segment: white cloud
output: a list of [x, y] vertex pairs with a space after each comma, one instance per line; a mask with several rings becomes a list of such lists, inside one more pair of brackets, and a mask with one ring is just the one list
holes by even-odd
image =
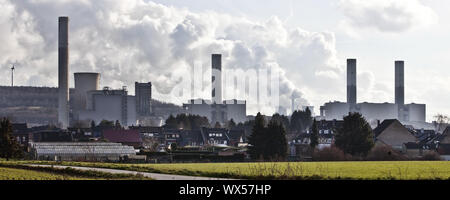
[[[311, 32], [298, 28], [290, 28], [275, 16], [264, 22], [255, 22], [247, 19], [210, 11], [197, 13], [182, 9], [140, 0], [119, 1], [115, 0], [79, 1], [73, 0], [53, 1], [5, 0], [0, 0], [0, 41], [0, 62], [2, 71], [7, 71], [11, 63], [17, 62], [16, 81], [18, 85], [38, 85], [57, 86], [57, 17], [63, 15], [70, 16], [70, 73], [82, 71], [97, 71], [101, 73], [101, 84], [117, 88], [127, 84], [130, 91], [134, 91], [134, 81], [153, 81], [155, 98], [162, 99], [179, 81], [175, 78], [190, 73], [190, 67], [198, 60], [204, 61], [204, 68], [210, 67], [210, 54], [215, 53], [223, 53], [223, 67], [228, 68], [263, 68], [281, 72], [280, 103], [290, 109], [290, 98], [293, 93], [301, 97], [300, 102], [308, 105], [307, 99], [312, 99], [311, 103], [317, 106], [345, 91], [344, 73], [336, 58], [335, 39], [334, 34], [329, 32]], [[169, 98], [163, 100], [181, 104], [188, 99]], [[200, 92], [204, 98], [209, 98], [210, 92], [208, 88]], [[249, 106], [247, 114], [254, 114], [258, 108]], [[9, 79], [1, 79], [0, 84], [8, 85]], [[264, 110], [268, 114], [274, 108]]]
[[[339, 6], [346, 17], [346, 20], [340, 22], [342, 27], [358, 29], [361, 28], [375, 30], [383, 32], [403, 32], [411, 29], [425, 27], [437, 23], [438, 17], [432, 8], [425, 5], [419, 0], [341, 0]], [[354, 34], [354, 30], [349, 30], [349, 32]]]

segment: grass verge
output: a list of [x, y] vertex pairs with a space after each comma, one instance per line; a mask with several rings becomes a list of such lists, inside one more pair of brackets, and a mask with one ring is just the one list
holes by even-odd
[[[151, 180], [151, 179], [138, 174], [139, 175], [125, 174], [115, 174], [95, 171], [89, 170], [79, 170], [72, 168], [59, 168], [51, 167], [29, 166], [15, 162], [9, 162], [0, 161], [0, 167], [6, 172], [2, 174], [2, 180], [91, 180]], [[6, 174], [9, 170], [10, 174]], [[40, 179], [39, 175], [43, 175]], [[28, 174], [26, 173], [28, 170]]]

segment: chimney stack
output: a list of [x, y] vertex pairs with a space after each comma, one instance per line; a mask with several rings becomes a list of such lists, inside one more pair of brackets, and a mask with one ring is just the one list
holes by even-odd
[[397, 104], [398, 108], [398, 118], [400, 121], [405, 120], [404, 117], [404, 61], [395, 61], [395, 104]]
[[69, 90], [68, 81], [69, 65], [68, 67], [69, 59], [69, 49], [68, 38], [69, 32], [68, 28], [69, 18], [67, 17], [59, 17], [58, 48], [58, 121], [60, 124], [62, 129], [66, 129], [69, 125]]
[[212, 54], [212, 103], [221, 104], [223, 103], [222, 96], [222, 74], [221, 76], [222, 69], [222, 65], [221, 54]]
[[357, 102], [357, 74], [356, 70], [357, 60], [355, 59], [347, 59], [347, 103], [350, 104], [350, 108], [353, 109]]

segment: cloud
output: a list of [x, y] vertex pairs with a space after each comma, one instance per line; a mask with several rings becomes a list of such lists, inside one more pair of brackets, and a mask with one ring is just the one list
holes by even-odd
[[[299, 97], [298, 103], [318, 105], [345, 91], [343, 68], [337, 60], [334, 34], [330, 32], [312, 32], [295, 27], [289, 27], [275, 16], [260, 22], [211, 11], [195, 12], [142, 0], [121, 1], [117, 0], [98, 0], [94, 1], [74, 0], [54, 1], [0, 0], [0, 43], [0, 71], [7, 71], [12, 63], [16, 63], [16, 85], [34, 85], [57, 86], [57, 16], [70, 16], [70, 72], [91, 71], [101, 72], [101, 85], [119, 88], [124, 85], [128, 86], [130, 91], [134, 91], [134, 81], [152, 82], [154, 86], [154, 97], [179, 104], [185, 103], [188, 99], [180, 99], [166, 95], [180, 82], [179, 78], [191, 73], [191, 68], [197, 60], [203, 61], [204, 70], [209, 70], [211, 53], [222, 53], [224, 68], [251, 69], [267, 69], [281, 74], [280, 89], [280, 105], [289, 108], [292, 94]], [[210, 98], [210, 90], [206, 88], [196, 88], [203, 98]], [[262, 112], [270, 114], [277, 108], [264, 106]], [[260, 107], [249, 105], [248, 114], [254, 114]], [[9, 79], [1, 79], [0, 84], [9, 85]], [[250, 104], [256, 99], [247, 99]]]
[[377, 30], [381, 32], [403, 32], [411, 29], [425, 27], [437, 23], [438, 17], [434, 10], [426, 6], [419, 0], [341, 0], [339, 6], [346, 17], [346, 20], [341, 21], [341, 25], [347, 28], [353, 27], [355, 29], [361, 28], [368, 29]]

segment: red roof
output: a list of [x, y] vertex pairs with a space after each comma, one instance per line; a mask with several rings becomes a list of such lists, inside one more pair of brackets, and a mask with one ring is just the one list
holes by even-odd
[[138, 130], [106, 130], [104, 131], [103, 132], [103, 137], [109, 141], [109, 142], [126, 143], [141, 143], [142, 141]]

